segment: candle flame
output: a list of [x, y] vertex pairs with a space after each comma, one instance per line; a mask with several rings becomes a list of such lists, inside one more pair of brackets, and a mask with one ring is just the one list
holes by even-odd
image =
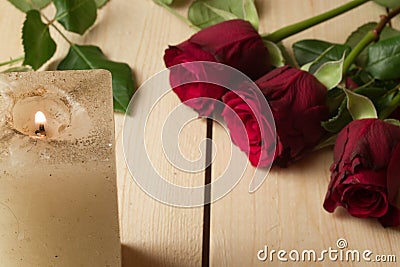
[[38, 124], [45, 124], [46, 122], [46, 118], [43, 112], [39, 111], [35, 114], [35, 123]]

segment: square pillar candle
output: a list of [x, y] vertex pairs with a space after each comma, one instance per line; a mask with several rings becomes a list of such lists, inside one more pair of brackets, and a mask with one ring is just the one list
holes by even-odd
[[120, 266], [121, 260], [117, 201], [114, 135], [111, 77], [109, 72], [101, 70], [92, 71], [36, 72], [0, 74], [0, 266]]

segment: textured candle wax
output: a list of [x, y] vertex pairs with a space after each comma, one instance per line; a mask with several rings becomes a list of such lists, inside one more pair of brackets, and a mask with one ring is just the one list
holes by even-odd
[[[0, 266], [121, 266], [117, 201], [114, 141], [114, 125], [112, 103], [111, 77], [108, 72], [100, 70], [89, 71], [45, 72], [0, 74]], [[41, 110], [46, 117], [46, 136], [42, 137], [35, 136], [35, 114]]]

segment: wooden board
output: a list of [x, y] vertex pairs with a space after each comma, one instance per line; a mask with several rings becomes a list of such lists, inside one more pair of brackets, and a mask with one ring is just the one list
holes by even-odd
[[[295, 263], [288, 258], [289, 262], [280, 262], [275, 254], [272, 263], [269, 256], [264, 263], [258, 259], [257, 254], [267, 246], [269, 252], [283, 250], [289, 252], [295, 249], [301, 254], [303, 250], [316, 250], [318, 260], [321, 251], [331, 248], [339, 250], [336, 243], [340, 239], [345, 238], [349, 246], [344, 250], [351, 249], [362, 251], [370, 250], [377, 254], [396, 254], [400, 248], [399, 229], [384, 229], [376, 220], [361, 220], [350, 216], [342, 209], [338, 209], [333, 215], [325, 211], [322, 206], [330, 177], [329, 169], [332, 159], [331, 148], [314, 154], [286, 169], [273, 168], [261, 188], [253, 194], [248, 193], [249, 184], [254, 171], [254, 167], [249, 167], [239, 185], [223, 199], [213, 204], [211, 210], [211, 266], [275, 266]], [[320, 13], [347, 2], [343, 0], [327, 1], [256, 1], [262, 11], [261, 27], [265, 30], [274, 30], [283, 26]], [[334, 42], [343, 43], [351, 32], [357, 27], [368, 21], [377, 21], [380, 14], [385, 14], [385, 10], [373, 4], [368, 4], [323, 24], [287, 39], [284, 43], [288, 47], [297, 40], [316, 38]], [[212, 177], [216, 180], [224, 171], [228, 160], [225, 156], [231, 145], [226, 131], [219, 125], [214, 124], [213, 139], [219, 146], [217, 151], [224, 151], [221, 159], [217, 157], [217, 164], [213, 164]], [[344, 262], [338, 261], [334, 263], [327, 256], [323, 262], [297, 261], [295, 265], [308, 266], [365, 266], [365, 262]], [[266, 257], [262, 252], [261, 257]]]
[[[211, 266], [232, 266], [277, 265], [278, 261], [261, 263], [257, 259], [257, 252], [266, 245], [271, 249], [313, 249], [317, 250], [335, 248], [338, 238], [346, 238], [350, 249], [369, 249], [378, 254], [394, 254], [400, 250], [399, 231], [394, 229], [383, 229], [376, 221], [354, 219], [339, 209], [333, 216], [323, 210], [322, 204], [329, 179], [328, 168], [331, 162], [332, 154], [330, 150], [325, 150], [310, 157], [287, 169], [274, 168], [258, 192], [250, 195], [247, 191], [250, 177], [254, 169], [250, 167], [239, 185], [228, 195], [211, 206], [211, 243], [210, 260]], [[202, 261], [203, 239], [203, 208], [187, 209], [166, 206], [148, 196], [135, 184], [125, 164], [122, 142], [124, 115], [116, 114], [117, 163], [120, 223], [124, 266], [200, 266]], [[137, 0], [131, 1], [113, 0], [100, 11], [97, 23], [84, 37], [69, 35], [72, 40], [81, 44], [97, 44], [108, 57], [114, 60], [127, 62], [133, 69], [139, 85], [164, 68], [162, 57], [167, 44], [176, 44], [188, 38], [194, 31], [150, 0]], [[271, 32], [283, 26], [317, 14], [348, 1], [344, 0], [321, 1], [317, 0], [255, 0], [261, 16], [259, 32]], [[371, 3], [324, 24], [285, 40], [285, 45], [290, 46], [294, 41], [306, 38], [319, 38], [334, 42], [343, 42], [356, 27], [368, 21], [376, 21], [385, 10]], [[0, 9], [4, 15], [0, 17], [0, 63], [23, 54], [20, 36], [24, 15], [6, 1], [1, 1]], [[184, 154], [194, 158], [198, 157], [197, 148], [201, 140], [206, 137], [206, 123], [200, 119], [183, 129], [180, 146]], [[229, 138], [220, 126], [214, 125], [213, 136], [218, 151], [224, 151], [218, 155], [212, 170], [213, 179], [217, 179], [229, 160], [226, 156], [231, 144]], [[150, 122], [149, 141], [158, 138], [156, 131], [163, 118], [179, 101], [176, 96], [170, 95], [158, 107]], [[198, 173], [189, 180], [180, 172], [167, 178], [181, 185], [193, 186], [201, 184], [205, 172]], [[52, 29], [52, 33], [61, 44], [54, 59], [43, 68], [54, 69], [58, 61], [68, 52], [66, 44]], [[159, 143], [149, 144], [150, 154], [155, 156], [163, 154]], [[160, 161], [157, 166], [166, 174], [174, 172], [174, 168], [164, 161]], [[176, 0], [182, 14], [189, 1]], [[344, 266], [363, 266], [362, 263], [340, 263]], [[49, 7], [45, 12], [50, 18], [55, 10]], [[318, 265], [327, 266], [333, 265], [328, 261]]]

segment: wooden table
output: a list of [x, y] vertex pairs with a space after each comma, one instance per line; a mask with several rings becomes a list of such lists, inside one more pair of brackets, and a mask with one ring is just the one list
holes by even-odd
[[[395, 254], [400, 262], [400, 229], [385, 229], [374, 220], [364, 220], [353, 218], [340, 209], [332, 215], [324, 211], [322, 205], [329, 179], [329, 169], [333, 153], [329, 149], [315, 154], [286, 169], [273, 168], [264, 184], [255, 194], [248, 194], [249, 180], [254, 169], [248, 167], [244, 179], [227, 196], [206, 208], [177, 208], [165, 205], [149, 197], [135, 184], [125, 164], [122, 143], [123, 115], [115, 114], [116, 124], [119, 205], [122, 249], [124, 266], [200, 266], [209, 260], [210, 266], [274, 266], [282, 264], [278, 260], [261, 262], [257, 258], [257, 252], [266, 246], [270, 249], [298, 250], [313, 249], [317, 251], [332, 248], [337, 249], [336, 243], [339, 238], [346, 238], [349, 249], [370, 250], [375, 254]], [[73, 40], [79, 43], [99, 45], [108, 57], [114, 60], [127, 62], [133, 69], [139, 85], [156, 73], [164, 69], [163, 53], [168, 44], [176, 44], [188, 38], [194, 31], [150, 0], [136, 0], [132, 1], [112, 0], [100, 13], [96, 25], [83, 37], [70, 35]], [[256, 0], [260, 15], [260, 32], [270, 32], [283, 26], [317, 14], [347, 2], [343, 0], [320, 1], [316, 0]], [[385, 10], [371, 2], [358, 9], [288, 39], [284, 43], [289, 47], [294, 41], [306, 38], [318, 38], [341, 43], [358, 26], [368, 21], [376, 21]], [[6, 1], [0, 1], [0, 8], [0, 58], [1, 62], [23, 54], [20, 36], [24, 15]], [[204, 184], [205, 172], [198, 173], [188, 178], [186, 174], [175, 169], [163, 159], [161, 146], [155, 142], [147, 145], [155, 164], [168, 179], [181, 185], [191, 186]], [[207, 135], [207, 122], [199, 118], [184, 128], [180, 137], [180, 146], [184, 155], [194, 159], [200, 155], [196, 147]], [[225, 168], [231, 143], [226, 132], [215, 122], [212, 126], [212, 136], [217, 148], [217, 157], [212, 165], [211, 178], [216, 180]], [[149, 121], [149, 139], [156, 140], [161, 118], [180, 102], [172, 93], [162, 101]], [[65, 42], [60, 39], [56, 32], [51, 32], [62, 45], [57, 49], [57, 55], [43, 69], [54, 69], [57, 63], [67, 51]], [[305, 265], [333, 266], [328, 259], [318, 263], [301, 263]], [[336, 262], [343, 266], [364, 266], [366, 263]], [[176, 0], [182, 13], [188, 1]], [[50, 14], [55, 11], [49, 7], [46, 12]], [[398, 19], [394, 25], [400, 25]], [[390, 266], [384, 264], [374, 266]]]

